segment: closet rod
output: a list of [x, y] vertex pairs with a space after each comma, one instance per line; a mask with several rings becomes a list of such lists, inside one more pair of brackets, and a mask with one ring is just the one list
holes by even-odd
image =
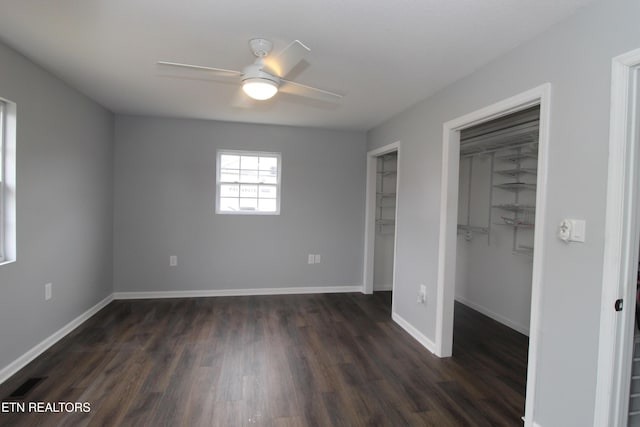
[[501, 147], [497, 147], [485, 150], [468, 153], [462, 153], [461, 151], [460, 157], [472, 157], [478, 155], [485, 155], [494, 153], [500, 151], [515, 149], [520, 148], [524, 148], [529, 145], [532, 148], [537, 148], [537, 142], [533, 142], [529, 141], [530, 142], [526, 142], [512, 145], [508, 145]]
[[496, 148], [501, 148], [518, 144], [538, 141], [539, 125], [538, 120], [518, 125], [475, 137], [467, 137], [463, 131], [460, 136], [460, 148], [462, 153], [469, 153], [479, 151], [490, 150]]
[[461, 139], [472, 138], [509, 128], [525, 123], [539, 120], [540, 114], [540, 109], [538, 104], [536, 106], [500, 117], [490, 121], [481, 123], [466, 129], [462, 130], [463, 134]]

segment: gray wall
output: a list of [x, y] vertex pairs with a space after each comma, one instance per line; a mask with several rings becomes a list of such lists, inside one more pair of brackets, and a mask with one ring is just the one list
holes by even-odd
[[[595, 3], [542, 35], [368, 132], [368, 148], [372, 149], [397, 140], [402, 140], [401, 178], [399, 198], [397, 284], [395, 302], [398, 313], [426, 336], [435, 339], [435, 307], [432, 302], [425, 306], [414, 303], [418, 284], [424, 282], [428, 287], [431, 301], [435, 301], [437, 273], [443, 123], [546, 82], [552, 83], [547, 214], [545, 236], [540, 345], [537, 399], [534, 419], [542, 426], [592, 426], [596, 381], [607, 170], [611, 58], [619, 54], [640, 47], [639, 2], [635, 0], [614, 0]], [[582, 244], [565, 245], [555, 237], [556, 227], [564, 217], [585, 219], [587, 223], [587, 242]]]
[[[0, 266], [0, 370], [4, 367], [107, 296], [112, 293], [112, 156], [113, 117], [109, 112], [10, 49], [0, 43], [0, 96], [17, 103], [17, 262]], [[53, 283], [53, 299], [44, 301], [44, 284]]]
[[[192, 120], [117, 116], [115, 131], [115, 291], [173, 291], [361, 285], [363, 252], [366, 137], [364, 132], [347, 132], [265, 125], [258, 125]], [[215, 169], [216, 150], [221, 148], [282, 152], [282, 187], [281, 214], [277, 216], [215, 215]], [[308, 253], [323, 255], [321, 264], [307, 265]], [[178, 255], [178, 267], [169, 267], [169, 255]]]

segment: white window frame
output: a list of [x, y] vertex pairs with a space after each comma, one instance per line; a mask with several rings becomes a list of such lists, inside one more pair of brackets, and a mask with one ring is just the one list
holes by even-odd
[[6, 99], [0, 98], [0, 265], [12, 263], [17, 260], [16, 237], [16, 135], [16, 114], [17, 108], [16, 104]]
[[7, 134], [6, 129], [6, 104], [0, 99], [0, 263], [6, 261], [6, 250], [5, 227], [5, 218], [6, 216], [5, 209], [6, 201], [5, 203], [6, 169], [6, 138]]
[[[254, 151], [244, 150], [233, 150], [221, 149], [216, 151], [216, 193], [215, 197], [216, 207], [216, 213], [226, 215], [279, 215], [281, 203], [281, 186], [282, 158], [281, 153], [277, 152]], [[253, 210], [222, 211], [220, 206], [221, 192], [221, 184], [231, 184], [235, 183], [242, 184], [239, 182], [221, 182], [221, 155], [229, 155], [275, 157], [278, 165], [277, 170], [276, 195], [276, 210], [269, 212]]]

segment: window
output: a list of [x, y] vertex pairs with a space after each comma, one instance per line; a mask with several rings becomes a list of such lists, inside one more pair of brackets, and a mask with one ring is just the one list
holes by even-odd
[[6, 134], [5, 130], [6, 126], [5, 111], [5, 103], [0, 100], [0, 263], [6, 260], [5, 240], [5, 216], [6, 218], [5, 209], [6, 204], [5, 197], [5, 188], [6, 184], [5, 173], [5, 148], [6, 144], [5, 142]]
[[0, 264], [15, 261], [16, 257], [15, 202], [15, 114], [16, 109], [15, 104], [0, 98]]
[[223, 214], [255, 214], [278, 215], [280, 211], [280, 193], [281, 157], [279, 153], [239, 151], [218, 150], [217, 155], [217, 178], [216, 213]]

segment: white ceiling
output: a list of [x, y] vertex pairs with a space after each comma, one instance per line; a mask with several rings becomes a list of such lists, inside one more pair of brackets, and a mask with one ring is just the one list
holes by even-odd
[[[157, 0], [1, 0], [0, 39], [114, 112], [360, 130], [367, 130], [476, 69], [494, 58], [542, 32], [593, 0]], [[171, 72], [175, 77], [154, 64], [159, 60], [189, 63], [238, 70], [254, 60], [246, 42], [257, 35], [272, 40], [276, 52], [294, 39], [299, 39], [312, 49], [309, 60], [294, 69], [289, 78], [301, 83], [343, 93], [343, 101], [335, 105], [284, 94], [251, 106], [238, 107], [239, 85], [232, 80], [208, 77], [205, 73]]]

